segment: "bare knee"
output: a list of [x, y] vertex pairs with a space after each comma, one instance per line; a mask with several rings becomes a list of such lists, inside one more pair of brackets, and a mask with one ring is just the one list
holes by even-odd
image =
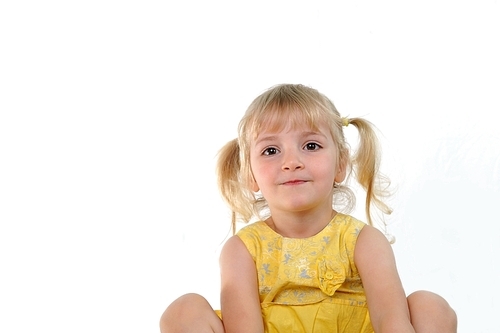
[[160, 321], [160, 330], [162, 333], [181, 332], [219, 332], [223, 325], [205, 298], [197, 294], [186, 294], [173, 301], [167, 308], [162, 315]]
[[450, 306], [446, 300], [442, 297], [434, 293], [427, 291], [416, 291], [408, 296], [408, 302], [410, 309], [421, 311], [435, 312], [439, 312], [445, 315], [450, 315], [454, 317], [456, 316], [454, 310]]
[[192, 315], [194, 309], [207, 305], [207, 301], [201, 296], [197, 294], [185, 294], [174, 301], [169, 305], [163, 314], [161, 318], [162, 321], [167, 320], [171, 320], [171, 318], [184, 318], [188, 317]]
[[426, 291], [416, 291], [407, 297], [412, 324], [417, 332], [457, 332], [457, 317], [455, 312], [444, 298], [434, 293]]

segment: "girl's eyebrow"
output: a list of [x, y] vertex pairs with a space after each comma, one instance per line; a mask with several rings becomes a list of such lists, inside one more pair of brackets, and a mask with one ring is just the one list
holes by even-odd
[[324, 134], [319, 131], [305, 131], [307, 132], [303, 132], [302, 135], [303, 137], [312, 136], [318, 136], [327, 137]]
[[[271, 141], [275, 141], [278, 140], [278, 136], [276, 135], [266, 135], [260, 138], [259, 138], [255, 141], [255, 145], [257, 145], [263, 142]], [[318, 131], [305, 131], [300, 134], [300, 136], [303, 138], [310, 136], [320, 136], [326, 138], [326, 136], [322, 133]]]
[[257, 145], [263, 142], [272, 141], [273, 141], [277, 140], [277, 136], [273, 135], [268, 135], [270, 136], [265, 136], [261, 138], [258, 138], [255, 143], [255, 145]]

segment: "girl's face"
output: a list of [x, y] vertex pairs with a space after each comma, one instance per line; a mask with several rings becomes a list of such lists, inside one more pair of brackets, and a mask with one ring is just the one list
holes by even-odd
[[254, 191], [260, 190], [269, 205], [271, 212], [278, 210], [285, 212], [299, 212], [303, 213], [321, 208], [332, 209], [332, 201], [334, 180], [339, 183], [344, 180], [346, 174], [344, 165], [339, 168], [338, 150], [327, 127], [322, 125], [316, 130], [312, 130], [306, 126], [298, 126], [292, 127], [288, 126], [278, 131], [269, 131], [264, 129], [251, 143], [250, 150], [250, 162], [255, 182], [252, 187]]

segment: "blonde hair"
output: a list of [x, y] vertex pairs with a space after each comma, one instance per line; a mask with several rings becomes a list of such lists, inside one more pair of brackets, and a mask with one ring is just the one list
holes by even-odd
[[[250, 164], [250, 144], [262, 130], [278, 131], [288, 126], [297, 127], [306, 125], [316, 131], [319, 124], [327, 124], [338, 151], [338, 164], [345, 164], [350, 172], [354, 174], [357, 181], [366, 192], [365, 209], [368, 224], [373, 225], [371, 206], [376, 206], [383, 214], [390, 214], [391, 210], [382, 200], [390, 194], [387, 190], [388, 179], [379, 174], [380, 152], [378, 141], [372, 124], [361, 118], [342, 118], [332, 102], [324, 95], [312, 88], [303, 85], [287, 84], [282, 84], [273, 87], [261, 94], [251, 103], [239, 124], [238, 131], [238, 138], [230, 141], [219, 152], [217, 167], [218, 185], [223, 198], [229, 206], [232, 212], [232, 222], [233, 234], [236, 229], [236, 221], [248, 222], [254, 217], [264, 219], [263, 215], [267, 208], [266, 200], [258, 193], [252, 192], [253, 177]], [[342, 184], [334, 184], [334, 205], [341, 204], [348, 210], [352, 209], [355, 205], [355, 198], [351, 189], [345, 185], [347, 180]], [[349, 146], [346, 141], [343, 130], [343, 125], [354, 125], [359, 131], [359, 143], [357, 151], [351, 156]]]

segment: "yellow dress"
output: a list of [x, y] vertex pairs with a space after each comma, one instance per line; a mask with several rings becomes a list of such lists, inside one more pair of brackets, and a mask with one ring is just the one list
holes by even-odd
[[311, 237], [303, 239], [286, 238], [275, 232], [264, 222], [256, 222], [241, 229], [237, 234], [244, 243], [256, 263], [262, 313], [266, 333], [283, 332], [291, 333], [300, 332], [339, 332], [350, 333], [373, 332], [368, 311], [365, 294], [358, 271], [354, 263], [354, 250], [357, 238], [365, 224], [348, 215], [338, 213], [322, 231]]

